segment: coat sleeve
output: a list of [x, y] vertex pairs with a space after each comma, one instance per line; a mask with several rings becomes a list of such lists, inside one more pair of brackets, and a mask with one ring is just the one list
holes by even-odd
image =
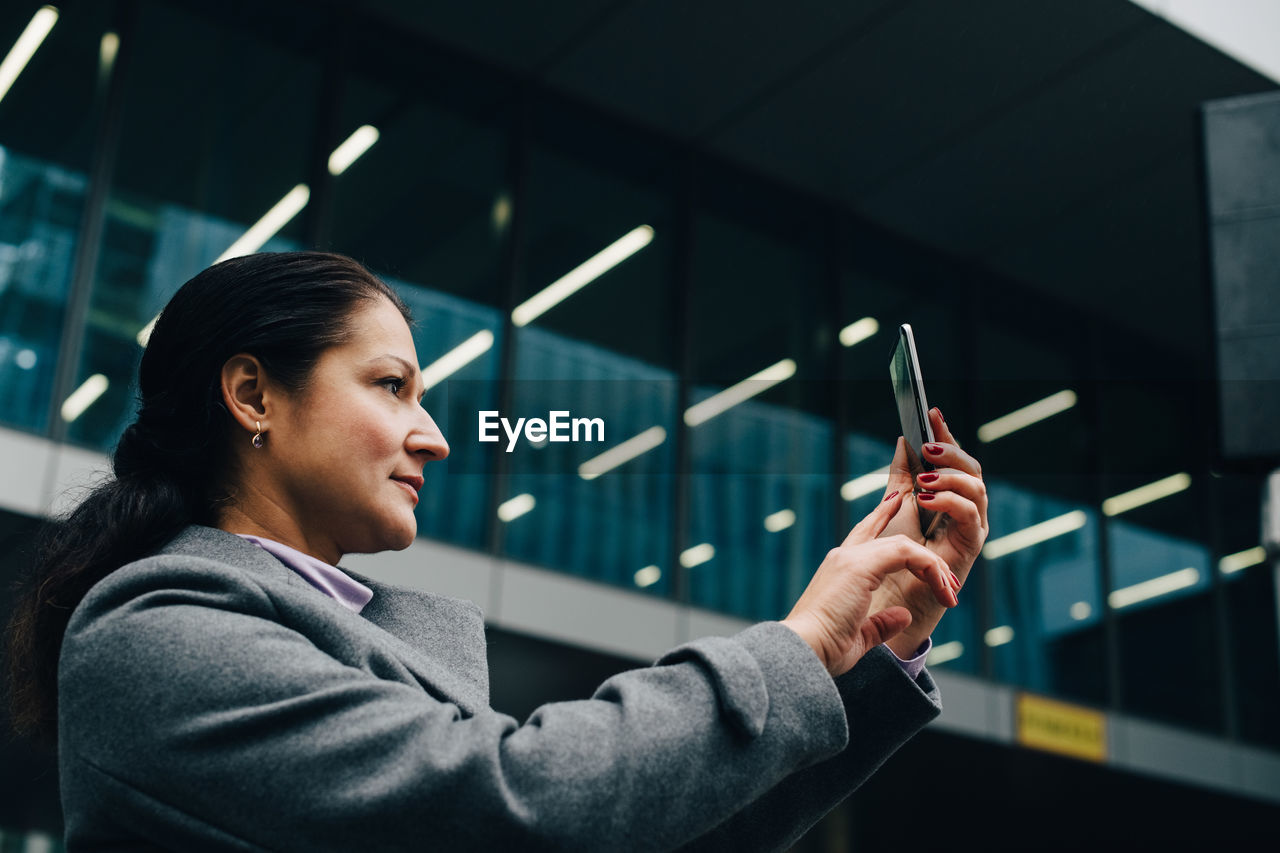
[[783, 850], [791, 845], [807, 830], [857, 788], [904, 743], [942, 712], [937, 688], [926, 669], [914, 682], [884, 647], [878, 647], [867, 653], [851, 671], [835, 679], [847, 717], [849, 733], [847, 746], [835, 756], [792, 775], [714, 830], [682, 848], [691, 851]]
[[849, 737], [841, 694], [816, 657], [792, 631], [776, 623], [761, 623], [730, 639], [707, 638], [676, 649], [653, 666], [611, 677], [589, 700], [544, 705], [523, 724], [489, 709], [468, 716], [443, 696], [339, 662], [281, 620], [269, 596], [236, 568], [212, 561], [178, 576], [156, 558], [123, 569], [95, 588], [75, 612], [65, 637], [59, 671], [60, 762], [69, 848], [92, 847], [91, 836], [107, 821], [129, 836], [169, 849], [393, 850], [439, 846], [449, 849], [671, 849], [705, 834], [790, 774], [842, 751]]

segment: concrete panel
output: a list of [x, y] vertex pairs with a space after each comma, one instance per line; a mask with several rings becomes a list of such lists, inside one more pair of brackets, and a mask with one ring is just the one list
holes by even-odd
[[111, 475], [110, 463], [107, 455], [62, 444], [55, 452], [53, 474], [44, 503], [51, 515], [59, 515], [70, 510], [96, 485]]
[[504, 561], [496, 572], [497, 600], [488, 621], [498, 626], [605, 652], [644, 659], [654, 659], [678, 643], [678, 609], [671, 604], [551, 572]]
[[386, 583], [470, 600], [487, 612], [491, 601], [495, 559], [481, 553], [427, 540], [417, 540], [408, 549], [398, 552], [384, 552], [372, 555], [350, 555], [342, 560], [342, 565]]
[[1111, 715], [1108, 722], [1111, 733], [1111, 764], [1132, 771], [1171, 779], [1181, 782], [1234, 791], [1237, 787], [1233, 746], [1220, 740], [1158, 724]]
[[0, 508], [34, 516], [41, 516], [45, 509], [45, 485], [52, 459], [52, 449], [50, 443], [43, 439], [13, 430], [0, 429], [0, 468], [4, 473], [0, 480]]
[[696, 608], [684, 608], [679, 643], [702, 637], [713, 636], [727, 637], [732, 636], [752, 625], [750, 621]]
[[[943, 730], [1000, 742], [1011, 742], [1013, 738], [1011, 716], [1012, 691], [961, 675], [931, 671], [941, 693], [943, 708], [942, 715], [931, 725]], [[995, 708], [1003, 703], [1004, 708]]]

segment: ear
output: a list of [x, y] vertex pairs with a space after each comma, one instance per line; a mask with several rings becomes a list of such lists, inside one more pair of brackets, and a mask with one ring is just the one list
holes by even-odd
[[251, 433], [257, 432], [259, 422], [263, 422], [263, 430], [267, 429], [266, 378], [264, 369], [256, 356], [241, 352], [227, 360], [221, 369], [221, 389], [224, 405], [238, 424]]

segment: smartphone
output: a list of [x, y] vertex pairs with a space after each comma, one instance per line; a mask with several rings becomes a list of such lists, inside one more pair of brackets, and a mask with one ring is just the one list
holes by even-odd
[[[917, 494], [921, 489], [915, 478], [920, 473], [935, 469], [933, 465], [923, 457], [923, 444], [936, 440], [928, 418], [928, 408], [912, 330], [909, 324], [899, 326], [898, 341], [890, 362], [890, 375], [900, 417], [902, 434], [905, 438], [908, 461], [913, 479], [913, 491]], [[935, 511], [925, 509], [917, 501], [921, 530], [926, 538], [932, 534], [941, 516]]]

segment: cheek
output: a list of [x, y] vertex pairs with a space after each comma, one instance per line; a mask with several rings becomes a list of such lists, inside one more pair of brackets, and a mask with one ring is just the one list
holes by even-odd
[[397, 430], [395, 420], [379, 407], [372, 405], [359, 408], [351, 407], [333, 422], [331, 453], [338, 465], [349, 466], [353, 464], [366, 468], [367, 474], [385, 477], [389, 475], [403, 443], [401, 435]]

